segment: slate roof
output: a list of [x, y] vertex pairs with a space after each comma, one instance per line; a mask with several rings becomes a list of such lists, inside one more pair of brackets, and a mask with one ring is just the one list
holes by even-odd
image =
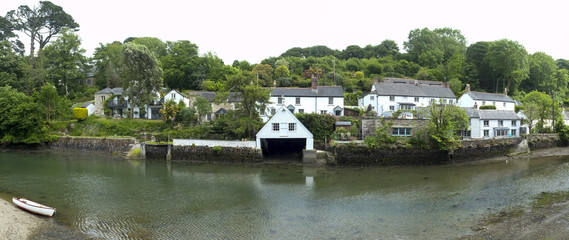
[[85, 104], [81, 105], [81, 108], [86, 108], [90, 105], [94, 105], [94, 104], [90, 102], [86, 102], [88, 103], [83, 103]]
[[120, 87], [116, 87], [118, 88], [106, 88], [95, 93], [96, 94], [109, 94], [118, 95], [122, 95], [123, 89]]
[[483, 120], [518, 120], [521, 118], [514, 112], [516, 111], [506, 110], [478, 110], [478, 114], [480, 115], [480, 119]]
[[478, 114], [479, 110], [474, 108], [462, 108], [464, 109], [466, 113], [469, 118], [480, 118], [480, 115]]
[[382, 78], [381, 81], [383, 83], [401, 83], [412, 84], [427, 85], [440, 86], [444, 86], [444, 83], [439, 81], [419, 80], [414, 79], [394, 78]]
[[511, 102], [516, 102], [508, 96], [503, 94], [488, 93], [480, 92], [474, 92], [470, 91], [472, 92], [468, 92], [464, 93], [467, 94], [474, 100], [492, 101]]
[[299, 97], [343, 97], [343, 91], [342, 87], [336, 86], [318, 86], [316, 91], [311, 88], [272, 88], [271, 96], [275, 96]]
[[[214, 99], [217, 94], [218, 93], [212, 92], [201, 92], [200, 95], [201, 97], [206, 98], [209, 102], [213, 102]], [[235, 93], [231, 92], [229, 93], [228, 102], [230, 103], [235, 102], [239, 102], [240, 99], [239, 98]]]
[[425, 97], [448, 98], [456, 98], [456, 97], [449, 87], [448, 88], [436, 85], [420, 85], [401, 83], [379, 83], [374, 85], [378, 96], [408, 96]]

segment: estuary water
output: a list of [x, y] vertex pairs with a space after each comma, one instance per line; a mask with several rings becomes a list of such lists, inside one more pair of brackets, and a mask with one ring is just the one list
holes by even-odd
[[540, 192], [569, 190], [569, 158], [514, 159], [507, 162], [492, 162], [436, 166], [347, 168], [343, 167], [307, 167], [291, 165], [254, 165], [246, 166], [166, 162], [162, 161], [129, 161], [103, 154], [78, 152], [0, 152], [0, 195], [7, 200], [12, 196], [20, 196], [58, 208], [53, 222], [97, 239], [451, 239], [471, 233], [471, 227], [488, 214], [514, 207], [526, 207]]

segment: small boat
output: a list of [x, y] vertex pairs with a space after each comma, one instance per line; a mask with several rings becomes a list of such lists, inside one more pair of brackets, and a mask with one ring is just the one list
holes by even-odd
[[35, 214], [43, 215], [45, 216], [52, 217], [56, 210], [55, 208], [50, 207], [31, 201], [24, 198], [13, 197], [12, 201], [15, 204], [20, 208]]

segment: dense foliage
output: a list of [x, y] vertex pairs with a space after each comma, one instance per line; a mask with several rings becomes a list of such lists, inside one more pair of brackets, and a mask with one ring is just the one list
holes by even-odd
[[299, 121], [312, 133], [315, 140], [319, 140], [330, 139], [334, 131], [334, 125], [336, 120], [333, 116], [329, 115], [319, 114], [313, 113], [307, 114], [309, 113], [304, 113], [300, 114], [295, 114]]
[[[524, 113], [539, 123], [535, 130], [542, 131], [545, 120], [558, 115], [559, 107], [566, 105], [569, 98], [569, 60], [555, 59], [543, 52], [530, 53], [517, 41], [508, 39], [475, 42], [467, 46], [467, 39], [460, 30], [451, 28], [411, 29], [402, 47], [391, 39], [363, 46], [351, 45], [339, 50], [324, 46], [294, 47], [283, 52], [280, 56], [267, 58], [258, 63], [236, 60], [229, 66], [213, 53], [199, 54], [199, 47], [189, 40], [165, 41], [155, 37], [133, 37], [100, 44], [92, 56], [85, 56], [85, 50], [81, 48], [81, 40], [74, 32], [79, 30], [79, 24], [59, 6], [47, 1], [40, 1], [38, 6], [23, 5], [0, 18], [0, 87], [10, 86], [2, 90], [14, 97], [14, 109], [5, 108], [5, 113], [14, 115], [0, 117], [0, 126], [18, 126], [0, 133], [4, 142], [41, 142], [46, 136], [41, 129], [46, 124], [33, 119], [38, 113], [43, 121], [64, 121], [70, 119], [73, 103], [91, 100], [94, 92], [106, 87], [123, 87], [125, 98], [132, 106], [140, 106], [158, 97], [156, 93], [164, 87], [182, 90], [202, 90], [218, 92], [220, 102], [228, 101], [229, 91], [241, 98], [237, 111], [231, 111], [209, 124], [203, 123], [204, 115], [211, 113], [202, 99], [191, 106], [177, 106], [170, 104], [164, 119], [168, 127], [192, 136], [219, 136], [225, 138], [253, 137], [262, 125], [259, 114], [269, 100], [269, 90], [265, 87], [309, 87], [314, 76], [320, 85], [338, 85], [344, 87], [345, 105], [357, 105], [357, 99], [370, 90], [374, 80], [386, 77], [395, 77], [448, 82], [453, 92], [459, 95], [466, 84], [470, 84], [472, 91], [503, 92], [525, 103]], [[313, 126], [316, 140], [331, 136], [333, 127], [327, 128], [331, 117], [323, 116], [321, 122], [306, 120], [309, 126]], [[11, 120], [21, 117], [25, 109], [37, 109], [28, 117], [33, 124], [17, 123]], [[446, 134], [451, 131], [438, 129], [439, 133], [431, 133], [438, 142], [453, 142]], [[18, 33], [26, 33], [30, 44], [29, 55], [25, 54], [24, 46], [18, 37]], [[87, 77], [94, 77], [95, 86], [87, 84]], [[549, 96], [550, 103], [533, 91]], [[29, 106], [20, 109], [20, 101], [28, 102]]]

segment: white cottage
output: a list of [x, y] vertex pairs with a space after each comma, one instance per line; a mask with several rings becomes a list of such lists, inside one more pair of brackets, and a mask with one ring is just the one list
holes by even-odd
[[515, 111], [515, 101], [508, 96], [504, 94], [487, 93], [481, 92], [470, 91], [470, 87], [468, 83], [465, 89], [465, 93], [458, 99], [458, 106], [466, 108], [477, 108], [484, 105], [492, 105], [496, 106], [496, 110], [506, 110]]
[[506, 110], [481, 110], [473, 108], [465, 108], [467, 114], [470, 120], [470, 132], [464, 137], [479, 138], [488, 138], [511, 137], [519, 137], [523, 132], [519, 129], [522, 128], [521, 119], [514, 111]]
[[336, 116], [343, 116], [344, 104], [344, 96], [342, 87], [338, 86], [317, 86], [317, 81], [313, 79], [311, 88], [272, 88], [270, 99], [271, 104], [268, 104], [265, 112], [261, 112], [261, 118], [266, 122], [270, 117], [276, 113], [277, 109], [283, 106], [293, 113], [307, 113], [330, 114]]
[[420, 107], [427, 107], [433, 102], [437, 103], [442, 102], [446, 104], [455, 104], [456, 97], [449, 87], [442, 82], [407, 79], [395, 79], [389, 78], [387, 79], [382, 79], [382, 82], [374, 84], [370, 92], [358, 100], [358, 106], [362, 108], [377, 112], [377, 116], [386, 116], [395, 111], [400, 110], [415, 110]]
[[283, 141], [281, 140], [289, 141], [305, 141], [305, 150], [313, 150], [313, 141], [314, 143], [313, 135], [285, 106], [281, 106], [256, 135], [256, 147], [260, 149], [265, 149], [271, 141]]

